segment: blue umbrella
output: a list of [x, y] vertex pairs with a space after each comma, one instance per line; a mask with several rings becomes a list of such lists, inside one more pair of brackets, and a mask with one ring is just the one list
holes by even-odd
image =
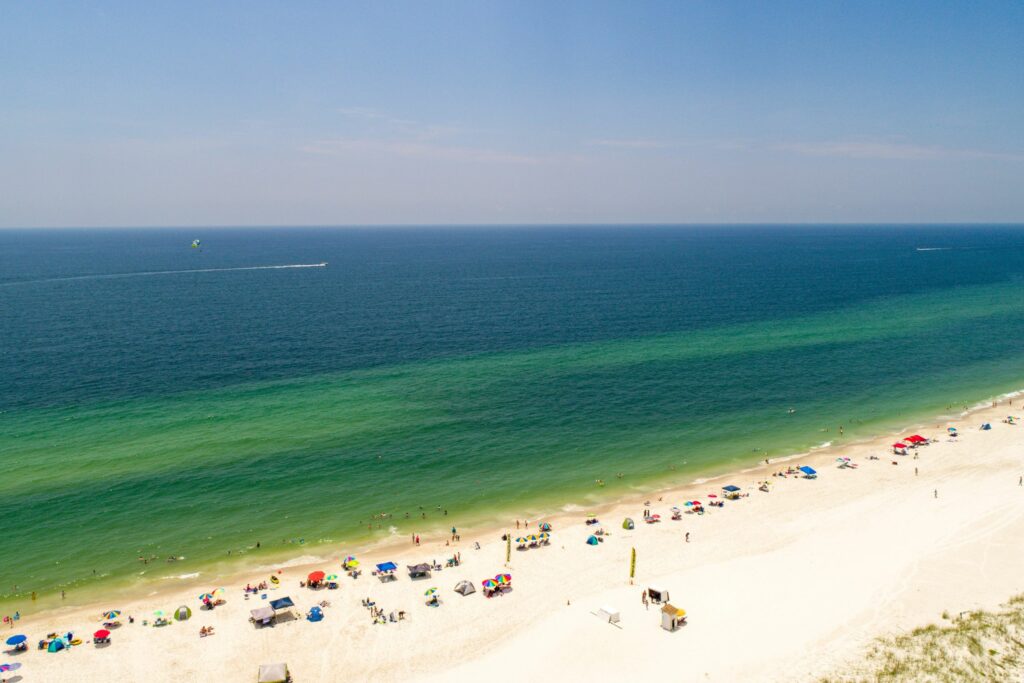
[[16, 635], [12, 636], [6, 640], [6, 644], [14, 646], [18, 645], [26, 641], [27, 637], [24, 635]]

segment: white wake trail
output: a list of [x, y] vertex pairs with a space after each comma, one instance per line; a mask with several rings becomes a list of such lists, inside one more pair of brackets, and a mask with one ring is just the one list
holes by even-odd
[[312, 268], [323, 268], [327, 266], [326, 262], [311, 264], [294, 264], [250, 266], [222, 268], [214, 268], [154, 271], [142, 271], [123, 273], [99, 274], [39, 279], [0, 283], [0, 287], [40, 283], [123, 278], [181, 274], [245, 271], [279, 269]]

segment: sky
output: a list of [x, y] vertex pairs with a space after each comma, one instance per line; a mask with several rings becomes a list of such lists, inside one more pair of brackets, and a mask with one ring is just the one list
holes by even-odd
[[15, 2], [0, 2], [0, 227], [579, 223], [1024, 222], [1024, 2], [983, 2], [731, 2], [475, 1], [247, 2]]

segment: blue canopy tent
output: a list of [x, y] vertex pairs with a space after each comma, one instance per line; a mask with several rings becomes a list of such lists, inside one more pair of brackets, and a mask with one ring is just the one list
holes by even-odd
[[593, 535], [592, 535], [587, 538], [586, 543], [589, 545], [595, 546], [598, 545], [599, 541], [597, 537]]
[[728, 485], [723, 487], [723, 490], [729, 492], [738, 492], [742, 489], [734, 485]]
[[310, 610], [309, 614], [307, 616], [307, 620], [311, 622], [319, 622], [323, 620], [324, 616], [321, 608], [317, 606], [313, 606]]
[[377, 571], [382, 572], [392, 572], [397, 570], [397, 565], [393, 562], [387, 562], [376, 565]]
[[803, 472], [806, 476], [806, 478], [816, 478], [817, 473], [814, 469], [808, 466], [800, 466], [799, 471]]
[[395, 573], [397, 569], [397, 565], [393, 562], [387, 562], [375, 565], [377, 569], [376, 573], [381, 582], [397, 580], [397, 577]]
[[63, 639], [57, 638], [52, 640], [47, 648], [48, 652], [54, 653], [63, 650], [67, 647]]
[[271, 608], [276, 611], [295, 606], [290, 597], [284, 597], [279, 599], [274, 600], [269, 603]]

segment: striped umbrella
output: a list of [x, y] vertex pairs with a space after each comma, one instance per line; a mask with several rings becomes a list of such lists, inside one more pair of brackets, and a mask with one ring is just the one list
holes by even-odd
[[510, 574], [500, 574], [495, 576], [494, 580], [499, 584], [506, 585], [510, 583], [512, 578]]
[[539, 535], [539, 539], [546, 540], [550, 538], [550, 533], [546, 532], [544, 532]]
[[220, 587], [212, 591], [212, 595], [216, 598], [218, 598], [222, 597], [225, 593], [225, 589], [222, 587]]
[[424, 594], [424, 595], [429, 597], [437, 593], [438, 591], [437, 587], [433, 587], [426, 590]]
[[345, 566], [357, 561], [355, 556], [353, 556], [349, 555], [344, 558], [341, 565]]
[[487, 580], [482, 581], [482, 587], [489, 589], [496, 588], [497, 584], [494, 580], [490, 579], [485, 579]]
[[537, 542], [539, 536], [535, 535], [531, 535], [527, 537], [528, 539], [531, 543], [536, 542]]
[[333, 582], [337, 581], [338, 577], [338, 575], [334, 574], [330, 574], [326, 576], [324, 580], [329, 582]]
[[514, 540], [518, 544], [525, 544], [529, 541], [524, 537], [519, 537]]
[[119, 610], [110, 610], [105, 612], [101, 615], [102, 619], [106, 621], [112, 621], [118, 619], [121, 613]]
[[19, 669], [22, 665], [20, 662], [18, 662], [0, 665], [0, 671], [5, 673]]
[[154, 614], [155, 617], [162, 618], [166, 616], [166, 615], [165, 611], [161, 610], [155, 610], [153, 614]]
[[212, 601], [215, 597], [210, 593], [205, 593], [198, 596], [198, 598], [201, 602], [205, 602], [208, 600]]

